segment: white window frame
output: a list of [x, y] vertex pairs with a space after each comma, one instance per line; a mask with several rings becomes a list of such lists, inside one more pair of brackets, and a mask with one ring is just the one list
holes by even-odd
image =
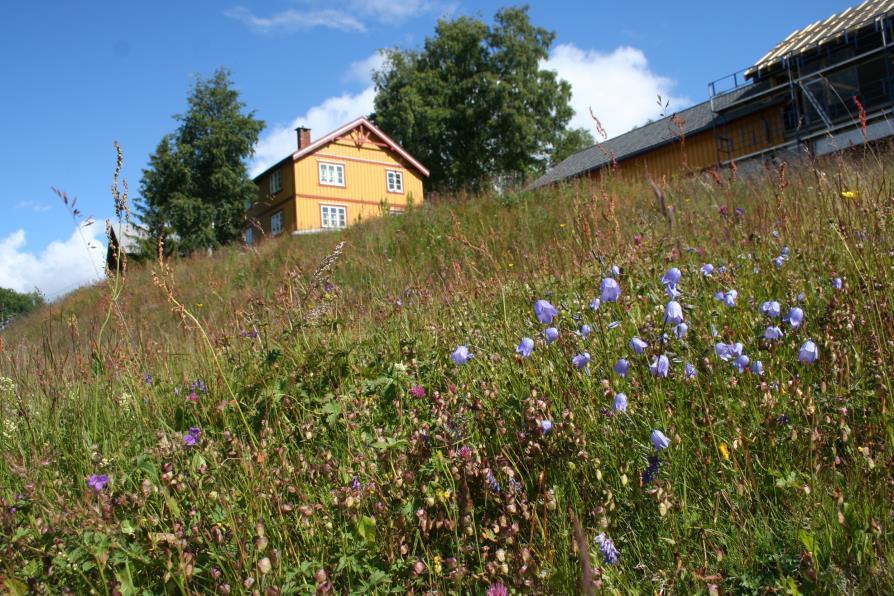
[[404, 194], [403, 172], [399, 170], [388, 169], [386, 172], [386, 188], [389, 193], [398, 194]]
[[[332, 230], [343, 229], [347, 227], [347, 207], [343, 205], [320, 204], [321, 221], [321, 229], [328, 230]], [[342, 216], [335, 219], [335, 225], [332, 224], [335, 213], [340, 213]]]
[[269, 181], [269, 192], [271, 195], [275, 195], [279, 193], [282, 189], [282, 175], [281, 170], [277, 170], [271, 174]]
[[[341, 163], [320, 161], [318, 164], [318, 172], [319, 184], [325, 186], [346, 187], [345, 164]], [[340, 172], [341, 182], [338, 182], [338, 172]], [[324, 176], [324, 171], [331, 172], [331, 176], [328, 174]]]
[[283, 223], [284, 217], [283, 210], [279, 210], [271, 215], [271, 234], [275, 236], [281, 234], [283, 231]]

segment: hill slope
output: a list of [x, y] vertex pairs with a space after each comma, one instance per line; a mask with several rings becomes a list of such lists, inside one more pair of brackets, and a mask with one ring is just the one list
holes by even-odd
[[[663, 207], [647, 186], [614, 181], [428, 205], [401, 217], [371, 221], [340, 234], [290, 238], [128, 272], [125, 280], [83, 290], [4, 333], [1, 360], [0, 572], [9, 591], [112, 591], [323, 592], [579, 591], [582, 579], [618, 591], [789, 590], [884, 591], [893, 587], [891, 404], [894, 310], [891, 305], [894, 197], [889, 159], [868, 157], [743, 180], [693, 179], [669, 186]], [[528, 358], [515, 349], [526, 336], [534, 345]]]

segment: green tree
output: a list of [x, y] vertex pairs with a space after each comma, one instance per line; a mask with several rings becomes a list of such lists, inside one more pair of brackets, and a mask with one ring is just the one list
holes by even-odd
[[0, 328], [2, 328], [15, 317], [29, 313], [39, 308], [45, 304], [45, 300], [41, 294], [37, 292], [27, 293], [20, 293], [10, 289], [4, 288], [0, 288]]
[[566, 130], [557, 142], [554, 147], [553, 153], [550, 157], [550, 166], [556, 165], [568, 157], [595, 144], [595, 140], [592, 134], [586, 128], [575, 128]]
[[556, 73], [540, 68], [555, 37], [555, 33], [531, 25], [526, 7], [505, 8], [497, 12], [492, 27], [470, 17], [438, 21], [434, 36], [427, 38], [421, 50], [394, 49], [385, 52], [386, 64], [373, 75], [376, 91], [374, 121], [431, 170], [431, 185], [438, 190], [452, 190], [463, 187], [477, 187], [485, 180], [520, 174], [527, 177], [540, 173], [567, 136], [566, 127], [572, 115], [570, 85], [557, 77]]
[[148, 168], [143, 171], [140, 198], [137, 202], [137, 213], [150, 234], [152, 243], [164, 237], [169, 245], [175, 233], [178, 249], [185, 252], [223, 245], [239, 237], [244, 227], [245, 206], [256, 196], [256, 188], [247, 171], [246, 160], [252, 155], [264, 123], [254, 117], [254, 111], [246, 112], [226, 69], [220, 69], [209, 79], [198, 78], [188, 98], [188, 108], [185, 114], [174, 116], [180, 124], [175, 132], [164, 136], [150, 158]]

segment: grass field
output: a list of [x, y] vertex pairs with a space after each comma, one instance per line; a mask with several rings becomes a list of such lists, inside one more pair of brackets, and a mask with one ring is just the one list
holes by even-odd
[[648, 185], [614, 180], [496, 196], [459, 197], [331, 234], [270, 240], [253, 249], [231, 247], [208, 256], [131, 267], [124, 278], [79, 291], [3, 332], [0, 353], [0, 583], [11, 593], [373, 593], [575, 593], [600, 588], [610, 592], [879, 593], [894, 591], [894, 425], [891, 418], [894, 351], [894, 165], [889, 156], [859, 153], [835, 160], [738, 179], [731, 172], [668, 183], [663, 206]]

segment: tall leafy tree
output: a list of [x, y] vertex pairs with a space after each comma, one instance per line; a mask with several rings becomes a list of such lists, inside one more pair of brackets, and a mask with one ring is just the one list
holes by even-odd
[[20, 293], [10, 289], [0, 287], [0, 329], [6, 326], [15, 317], [29, 313], [39, 308], [45, 304], [45, 300], [41, 294], [37, 292], [27, 293]]
[[379, 126], [424, 163], [431, 170], [431, 183], [436, 189], [451, 190], [467, 186], [476, 187], [486, 180], [516, 174], [530, 176], [541, 172], [558, 148], [567, 150], [568, 140], [580, 142], [580, 135], [569, 140], [567, 126], [572, 116], [570, 85], [557, 77], [555, 72], [540, 68], [555, 37], [553, 32], [532, 25], [525, 6], [499, 10], [490, 26], [477, 19], [466, 17], [438, 21], [433, 37], [427, 38], [421, 50], [394, 49], [385, 52], [386, 64], [374, 76], [376, 92], [374, 120]]
[[255, 111], [246, 112], [227, 70], [221, 68], [209, 79], [198, 78], [188, 98], [188, 107], [186, 113], [175, 116], [180, 125], [175, 132], [164, 136], [150, 158], [148, 167], [143, 173], [137, 212], [153, 238], [171, 238], [175, 233], [178, 248], [186, 252], [225, 244], [239, 237], [244, 226], [245, 205], [256, 196], [256, 188], [248, 174], [246, 160], [252, 155], [264, 123], [255, 117]]

